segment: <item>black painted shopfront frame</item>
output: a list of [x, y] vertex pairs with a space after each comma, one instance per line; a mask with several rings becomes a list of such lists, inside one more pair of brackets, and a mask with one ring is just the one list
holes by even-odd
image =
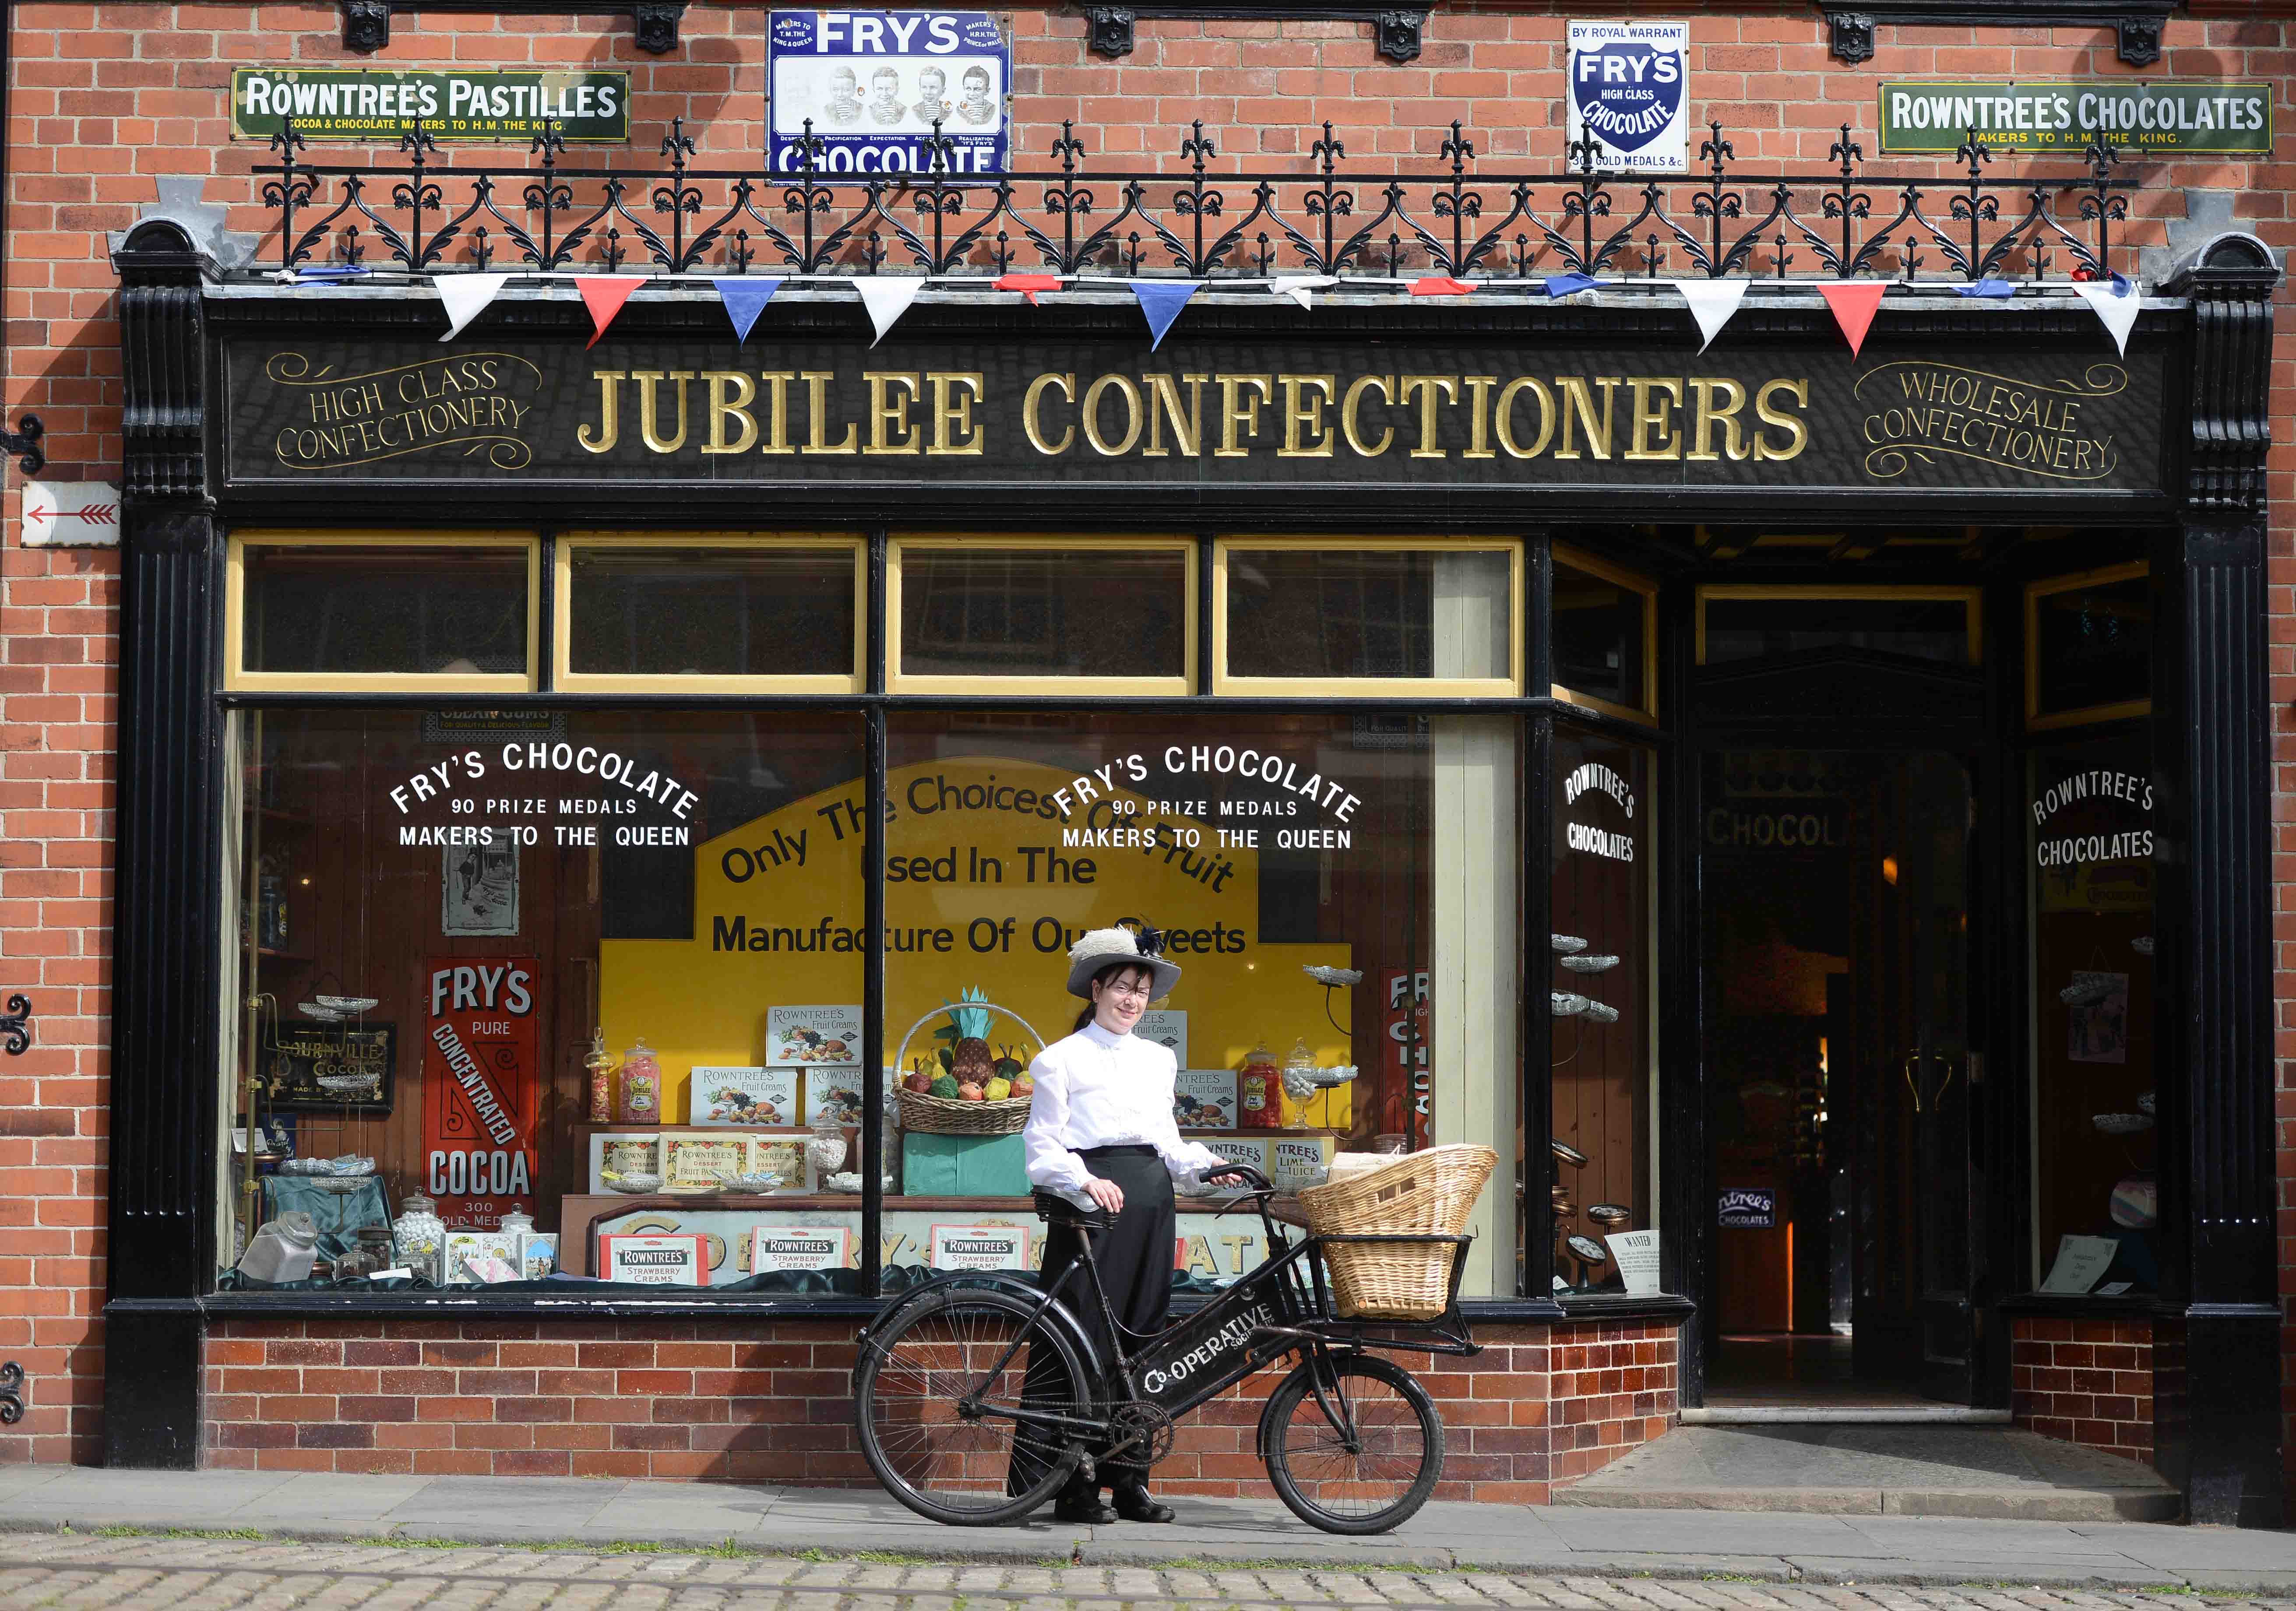
[[[1660, 1212], [1669, 1292], [1700, 1291], [1708, 1241], [1694, 1168], [1703, 1120], [1696, 1007], [1695, 826], [1666, 804], [1693, 797], [1697, 754], [1681, 729], [1691, 691], [1684, 634], [1696, 576], [1654, 550], [1608, 552], [1661, 577], [1661, 683], [1656, 731], [1554, 699], [1545, 622], [1551, 577], [1544, 532], [1563, 519], [2022, 524], [2066, 516], [2149, 536], [2158, 625], [2152, 733], [2161, 791], [2161, 1021], [2185, 1026], [2161, 1055], [2163, 1219], [2171, 1249], [2164, 1296], [2213, 1370], [2195, 1376], [2186, 1419], [2161, 1426], [2161, 1461], [2201, 1520], [2277, 1520], [2279, 1320], [2273, 1237], [2263, 536], [2271, 297], [2278, 270], [2261, 245], [2235, 235], [2210, 243], [2165, 288], [2182, 306], [2148, 311], [2137, 338], [2169, 340], [2162, 488], [2079, 501], [1985, 487], [1913, 495], [1784, 488], [1587, 488], [1525, 520], [1503, 494], [1398, 486], [1339, 509], [1306, 507], [1298, 488], [1202, 488], [1149, 530], [1194, 535], [1208, 584], [1213, 529], [1521, 536], [1528, 570], [1523, 698], [1371, 702], [1381, 712], [1510, 714], [1522, 724], [1523, 931], [1546, 923], [1549, 757], [1558, 721], [1655, 741], [1662, 785], [1658, 932]], [[141, 225], [116, 257], [127, 380], [105, 1437], [110, 1464], [193, 1467], [200, 1460], [203, 1335], [215, 1314], [653, 1318], [864, 1314], [873, 1303], [484, 1297], [414, 1301], [313, 1294], [283, 1300], [210, 1295], [213, 1152], [222, 1121], [209, 1070], [218, 1052], [224, 718], [234, 704], [500, 705], [502, 696], [256, 696], [221, 691], [223, 556], [230, 526], [342, 523], [332, 496], [223, 484], [220, 343], [246, 328], [332, 336], [360, 320], [399, 339], [433, 339], [436, 309], [235, 287], [228, 298], [205, 294], [217, 271], [171, 224]], [[883, 671], [886, 530], [951, 523], [946, 492], [924, 486], [871, 493], [868, 521], [834, 488], [775, 503], [773, 521], [869, 528], [869, 684], [860, 696], [750, 699], [555, 694], [544, 678], [534, 700], [589, 709], [674, 705], [860, 711], [872, 797], [882, 795], [887, 716], [895, 710], [1103, 708], [1096, 699], [888, 693]], [[660, 487], [599, 486], [536, 519], [534, 497], [507, 487], [410, 488], [406, 518], [597, 528], [758, 524], [741, 488], [685, 487], [667, 509]], [[1682, 339], [1682, 316], [1648, 306], [1333, 311], [1322, 332], [1371, 344], [1436, 329], [1464, 340], [1496, 331], [1634, 348]], [[1923, 307], [1886, 310], [1879, 335], [1953, 345], [2008, 335], [2068, 354], [2093, 355], [2098, 335], [2087, 310]], [[1013, 530], [1142, 529], [1136, 507], [1051, 485], [980, 487], [964, 527]], [[1136, 328], [1125, 307], [1021, 315], [984, 305], [938, 315], [1013, 343]], [[1546, 1149], [1548, 1020], [1527, 967], [1522, 1014], [1524, 1148], [1535, 1158]], [[1193, 696], [1123, 702], [1144, 712], [1345, 708], [1345, 701], [1213, 698], [1206, 631]], [[1478, 1319], [1534, 1321], [1635, 1312], [1684, 1317], [1688, 1304], [1562, 1304], [1526, 1296], [1472, 1306]], [[1831, 336], [1831, 316], [1812, 300], [1750, 317], [1739, 339], [1807, 344]], [[690, 306], [626, 312], [618, 339], [694, 332], [717, 312]], [[1282, 339], [1282, 312], [1222, 304], [1190, 315], [1204, 328]], [[563, 301], [506, 308], [513, 324], [573, 342], [579, 312]], [[865, 1067], [882, 1068], [883, 962], [866, 970]], [[882, 844], [871, 847], [865, 920], [882, 927]], [[793, 307], [803, 326], [850, 331], [850, 308]], [[1527, 1235], [1527, 1293], [1546, 1290], [1548, 1248]], [[1685, 1394], [1701, 1391], [1694, 1350], [1685, 1350]], [[2008, 609], [2003, 584], [1988, 603], [1988, 628]], [[875, 1105], [865, 1123], [865, 1156], [877, 1146]]]

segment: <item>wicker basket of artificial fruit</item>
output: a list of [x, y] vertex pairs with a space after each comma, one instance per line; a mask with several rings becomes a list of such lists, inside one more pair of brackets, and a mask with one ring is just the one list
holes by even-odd
[[[906, 1130], [937, 1134], [1000, 1134], [1019, 1132], [1026, 1124], [1034, 1085], [1026, 1069], [1032, 1052], [1028, 1044], [991, 1046], [988, 1038], [996, 1016], [1010, 1019], [1040, 1049], [1044, 1039], [1018, 1014], [988, 1001], [980, 990], [968, 988], [942, 1012], [928, 1013], [911, 1026], [902, 1041], [895, 1063], [902, 1069], [898, 1096], [902, 1126]], [[944, 1019], [931, 1038], [944, 1043], [934, 1051], [911, 1059], [909, 1046], [918, 1033], [937, 1019]]]

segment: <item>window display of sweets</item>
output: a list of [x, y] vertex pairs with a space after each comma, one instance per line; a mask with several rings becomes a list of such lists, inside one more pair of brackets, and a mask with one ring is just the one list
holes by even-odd
[[728, 1125], [784, 1126], [797, 1123], [799, 1073], [796, 1069], [748, 1066], [696, 1065], [692, 1068], [688, 1100], [689, 1123], [698, 1125]]
[[618, 1078], [618, 1100], [614, 1123], [649, 1124], [661, 1121], [662, 1075], [658, 1059], [641, 1034], [625, 1055]]
[[588, 1138], [589, 1150], [588, 1190], [597, 1194], [610, 1190], [607, 1175], [627, 1176], [659, 1176], [663, 1173], [661, 1164], [661, 1137], [659, 1133], [622, 1133], [594, 1132]]
[[1277, 1129], [1283, 1126], [1283, 1103], [1280, 1069], [1263, 1039], [1248, 1053], [1237, 1074], [1238, 1099], [1237, 1126], [1247, 1129]]
[[398, 1264], [412, 1269], [415, 1278], [440, 1286], [441, 1258], [447, 1232], [431, 1198], [412, 1194], [402, 1199], [402, 1212], [392, 1225], [393, 1245]]
[[312, 1216], [304, 1211], [290, 1211], [258, 1226], [237, 1267], [242, 1276], [275, 1285], [308, 1280], [312, 1274], [319, 1233]]
[[587, 1077], [588, 1105], [587, 1116], [589, 1122], [598, 1124], [613, 1123], [612, 1099], [614, 1059], [606, 1047], [604, 1032], [602, 1026], [594, 1031], [585, 1062]]

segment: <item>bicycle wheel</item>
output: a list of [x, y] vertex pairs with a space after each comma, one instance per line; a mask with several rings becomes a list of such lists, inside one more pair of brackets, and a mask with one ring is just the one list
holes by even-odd
[[1271, 1482], [1284, 1504], [1300, 1518], [1324, 1531], [1349, 1535], [1389, 1531], [1417, 1512], [1432, 1492], [1443, 1468], [1444, 1435], [1440, 1415], [1427, 1391], [1409, 1371], [1381, 1357], [1357, 1355], [1332, 1359], [1322, 1403], [1309, 1389], [1316, 1363], [1306, 1360], [1276, 1386], [1263, 1420], [1263, 1454]]
[[1086, 1373], [1071, 1344], [1016, 1294], [954, 1287], [909, 1301], [872, 1337], [856, 1379], [856, 1427], [865, 1460], [887, 1490], [909, 1509], [931, 1519], [955, 1525], [996, 1525], [1020, 1520], [1051, 1498], [1072, 1471], [1076, 1455], [1065, 1441], [1037, 1434], [999, 1411], [1020, 1407], [1026, 1374], [1029, 1406], [1090, 1416], [1090, 1396], [1077, 1390]]

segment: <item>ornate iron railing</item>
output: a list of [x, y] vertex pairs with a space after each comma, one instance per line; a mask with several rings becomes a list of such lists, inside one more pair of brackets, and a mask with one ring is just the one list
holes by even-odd
[[270, 143], [279, 160], [255, 168], [277, 235], [264, 261], [286, 271], [329, 263], [428, 273], [510, 268], [816, 275], [866, 272], [1218, 276], [1439, 274], [1455, 277], [1769, 275], [2006, 277], [2110, 274], [2134, 180], [2116, 176], [2114, 152], [2092, 144], [2079, 169], [2005, 179], [1988, 176], [1994, 157], [1972, 130], [1952, 171], [1919, 176], [1866, 174], [1862, 146], [1843, 125], [1825, 174], [1742, 173], [1718, 122], [1700, 146], [1701, 173], [1646, 180], [1600, 172], [1593, 144], [1572, 146], [1565, 171], [1544, 174], [1479, 172], [1473, 145], [1455, 122], [1432, 173], [1343, 171], [1345, 148], [1326, 123], [1303, 174], [1226, 170], [1200, 121], [1180, 141], [1180, 171], [1087, 171], [1084, 143], [1065, 123], [1045, 170], [958, 176], [949, 169], [950, 143], [935, 129], [928, 173], [863, 176], [824, 172], [809, 123], [791, 173], [698, 168], [680, 119], [661, 143], [667, 166], [643, 171], [567, 165], [564, 141], [546, 122], [522, 168], [446, 165], [420, 124], [400, 140], [396, 165], [309, 164], [291, 121]]

